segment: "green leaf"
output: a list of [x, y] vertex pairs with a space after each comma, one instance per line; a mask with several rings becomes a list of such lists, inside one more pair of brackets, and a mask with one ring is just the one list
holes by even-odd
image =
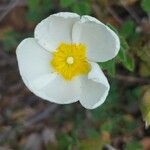
[[126, 68], [127, 69], [130, 71], [134, 71], [135, 66], [134, 59], [133, 57], [129, 56], [127, 52], [128, 52], [129, 47], [127, 42], [123, 36], [120, 36], [120, 40], [121, 44], [120, 50], [118, 54], [117, 58], [121, 63], [122, 61], [122, 63]]
[[130, 49], [129, 48], [129, 46], [126, 40], [123, 36], [118, 37], [120, 38], [121, 48], [121, 49], [126, 50]]
[[133, 21], [129, 20], [126, 22], [125, 22], [120, 31], [121, 35], [125, 38], [127, 39], [132, 37], [134, 35], [135, 31], [135, 23]]
[[111, 60], [106, 62], [100, 63], [99, 64], [102, 69], [107, 70], [108, 74], [113, 77], [115, 76], [116, 72], [116, 68], [115, 59], [113, 59]]
[[134, 71], [135, 66], [134, 59], [130, 56], [128, 56], [126, 62], [124, 64], [126, 68], [130, 71]]
[[[133, 58], [128, 56], [127, 52], [129, 48], [129, 46], [125, 38], [123, 37], [127, 37], [131, 36], [134, 31], [135, 27], [134, 23], [131, 21], [129, 21], [123, 26], [122, 31], [122, 36], [120, 36], [116, 28], [109, 24], [107, 26], [111, 28], [117, 35], [118, 33], [118, 35], [120, 39], [120, 50], [118, 54], [117, 58], [129, 71], [133, 71], [134, 69], [134, 60]], [[115, 61], [113, 62], [109, 61], [111, 62], [108, 64], [107, 63], [109, 62], [106, 62], [106, 64], [102, 64], [102, 66], [103, 68], [108, 70], [110, 74], [114, 76], [115, 74]]]
[[73, 4], [74, 0], [60, 0], [60, 5], [65, 8], [71, 6]]
[[58, 140], [58, 144], [60, 149], [63, 150], [67, 150], [71, 144], [72, 143], [72, 139], [69, 135], [65, 134], [61, 134], [60, 136], [59, 134]]
[[121, 48], [118, 54], [118, 58], [121, 62], [125, 62], [126, 60], [126, 54], [125, 50]]
[[150, 86], [148, 86], [147, 88], [146, 86], [145, 92], [144, 92], [140, 106], [143, 118], [144, 122], [145, 120], [146, 126], [146, 127], [150, 126], [150, 100], [149, 102], [150, 98]]
[[112, 30], [118, 35], [119, 35], [119, 34], [116, 28], [110, 24], [107, 24], [108, 27]]
[[142, 0], [141, 5], [141, 6], [145, 12], [149, 13], [150, 11], [150, 0]]

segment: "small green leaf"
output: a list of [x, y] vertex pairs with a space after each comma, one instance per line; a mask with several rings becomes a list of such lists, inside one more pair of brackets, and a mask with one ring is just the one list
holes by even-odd
[[107, 70], [108, 74], [113, 77], [115, 76], [116, 72], [116, 68], [115, 59], [113, 59], [111, 60], [106, 62], [100, 63], [98, 64], [100, 65], [102, 69]]
[[146, 126], [147, 127], [149, 127], [150, 125], [150, 100], [149, 102], [150, 98], [150, 86], [146, 87], [146, 88], [142, 98], [141, 105], [140, 106], [143, 118], [144, 122], [145, 120]]
[[119, 34], [116, 28], [110, 24], [107, 24], [108, 27], [112, 30], [118, 35], [119, 35]]
[[135, 31], [135, 25], [133, 21], [129, 20], [127, 22], [126, 21], [122, 27], [120, 32], [123, 37], [127, 39], [128, 38], [130, 38], [134, 35]]
[[145, 12], [149, 13], [150, 11], [150, 0], [142, 0], [141, 5], [141, 6]]
[[118, 57], [119, 61], [124, 62], [126, 61], [126, 54], [125, 50], [121, 48], [118, 54]]
[[60, 149], [64, 150], [68, 149], [72, 142], [72, 139], [69, 135], [65, 134], [61, 134], [60, 136], [59, 134], [58, 140], [58, 144], [60, 148]]
[[130, 71], [134, 71], [135, 64], [134, 63], [134, 59], [132, 57], [128, 56], [126, 62], [125, 64], [124, 62], [125, 67]]
[[126, 40], [123, 36], [118, 37], [120, 38], [121, 48], [121, 49], [126, 50], [130, 49], [129, 48], [129, 46]]

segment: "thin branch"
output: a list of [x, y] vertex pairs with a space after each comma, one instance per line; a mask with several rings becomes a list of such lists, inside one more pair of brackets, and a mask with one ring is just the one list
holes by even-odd
[[123, 5], [123, 6], [133, 19], [140, 25], [141, 23], [140, 19], [141, 20], [139, 17], [132, 8], [128, 7], [130, 6]]
[[8, 5], [2, 6], [0, 7], [0, 11], [2, 11], [0, 15], [0, 20], [1, 22], [4, 18], [11, 10], [17, 6], [22, 6], [26, 5], [26, 0], [11, 0]]
[[9, 136], [10, 138], [12, 134], [17, 133], [17, 136], [24, 134], [24, 133], [29, 126], [30, 128], [30, 126], [39, 122], [42, 121], [47, 118], [51, 115], [51, 117], [58, 107], [56, 104], [53, 104], [48, 107], [42, 112], [38, 112], [36, 115], [32, 116], [32, 118], [28, 120], [23, 124], [17, 125], [13, 128], [10, 128], [2, 133], [1, 135], [0, 133], [0, 143], [5, 141], [9, 139]]
[[117, 74], [115, 78], [118, 80], [119, 80], [130, 83], [135, 84], [150, 84], [150, 79], [138, 77], [130, 76], [128, 76]]
[[31, 119], [27, 120], [24, 125], [26, 127], [28, 127], [41, 121], [42, 121], [50, 115], [50, 112], [52, 114], [58, 107], [58, 105], [54, 104], [51, 105], [42, 112], [38, 112], [38, 113], [31, 117]]
[[107, 9], [110, 14], [121, 24], [123, 23], [123, 21], [116, 13], [112, 8], [111, 6], [108, 6]]
[[92, 4], [93, 11], [96, 17], [99, 19], [101, 18], [101, 14], [100, 16], [101, 12], [100, 9], [96, 2], [94, 1]]

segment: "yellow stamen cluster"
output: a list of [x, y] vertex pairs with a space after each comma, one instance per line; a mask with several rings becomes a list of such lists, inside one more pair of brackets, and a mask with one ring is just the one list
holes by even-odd
[[50, 63], [52, 63], [51, 64], [55, 70], [57, 72], [63, 76], [65, 80], [70, 80], [74, 77], [78, 75], [85, 74], [87, 74], [90, 70], [90, 65], [87, 60], [86, 55], [86, 46], [83, 44], [73, 44], [61, 43], [54, 53], [53, 54], [53, 58]]

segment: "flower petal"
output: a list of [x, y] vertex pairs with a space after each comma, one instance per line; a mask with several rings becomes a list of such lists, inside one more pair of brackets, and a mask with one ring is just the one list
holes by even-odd
[[16, 52], [17, 56], [20, 73], [27, 87], [31, 87], [31, 84], [35, 84], [39, 89], [46, 85], [49, 82], [51, 74], [54, 72], [49, 63], [51, 59], [52, 55], [48, 52], [43, 49], [36, 41], [34, 38], [29, 38], [22, 41], [17, 48]]
[[35, 38], [38, 40], [39, 44], [47, 50], [50, 51], [54, 51], [58, 46], [61, 42], [72, 42], [72, 28], [74, 23], [80, 19], [80, 16], [74, 13], [65, 12], [61, 12], [61, 13], [54, 14], [49, 16], [49, 17], [45, 19], [36, 26], [35, 31]]
[[83, 43], [87, 45], [88, 53], [87, 51], [87, 56], [90, 61], [99, 62], [103, 62], [111, 59], [115, 57], [117, 54], [120, 48], [120, 43], [119, 38], [109, 27], [105, 25], [95, 18], [93, 17], [87, 16], [83, 16], [80, 21], [76, 22], [73, 27], [73, 32], [72, 34], [73, 38], [73, 42], [79, 43]]
[[91, 63], [91, 68], [92, 68], [89, 74], [88, 73], [88, 77], [83, 77], [81, 80], [81, 88], [82, 92], [81, 93], [80, 102], [85, 108], [89, 109], [93, 109], [97, 107], [102, 104], [105, 100], [108, 94], [108, 92], [110, 87], [106, 77], [105, 76], [100, 68], [97, 63]]
[[79, 97], [80, 89], [80, 81], [77, 77], [73, 80], [69, 81], [64, 80], [61, 76], [54, 72], [50, 65], [51, 55], [48, 51], [45, 50], [37, 44], [36, 40], [32, 38], [28, 38], [21, 42], [16, 51], [20, 73], [25, 84], [33, 93], [43, 99], [53, 102], [57, 103], [62, 104], [70, 103], [78, 101]]
[[64, 78], [57, 74], [55, 78], [48, 84], [43, 88], [38, 91], [39, 94], [37, 95], [42, 95], [41, 97], [45, 99], [46, 100], [60, 104], [66, 104], [75, 102], [79, 100], [80, 90], [81, 92], [80, 86], [80, 82], [79, 78], [74, 78], [73, 80], [69, 81], [64, 80]]

